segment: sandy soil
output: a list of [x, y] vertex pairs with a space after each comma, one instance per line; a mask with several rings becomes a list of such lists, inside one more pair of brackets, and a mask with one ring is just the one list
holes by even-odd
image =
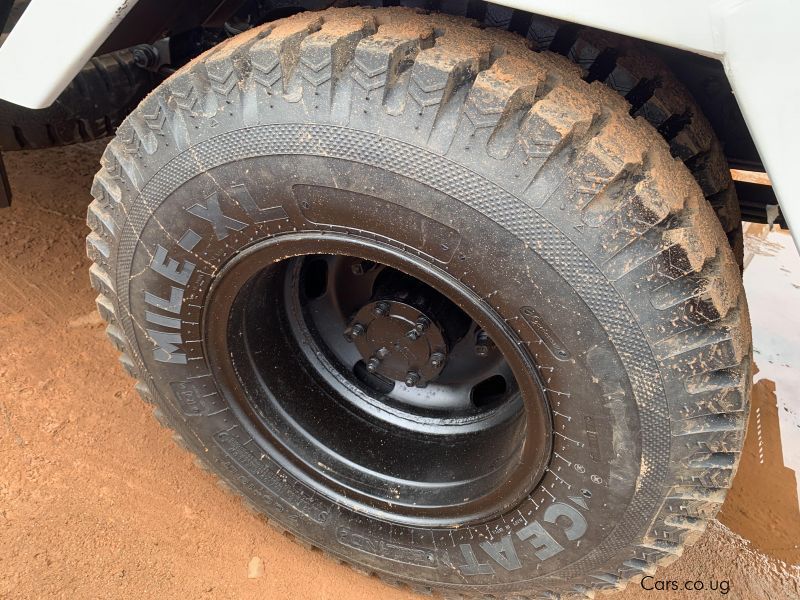
[[[103, 144], [6, 156], [15, 195], [13, 208], [0, 212], [0, 598], [307, 598], [337, 600], [413, 598], [407, 591], [391, 589], [297, 545], [272, 530], [216, 484], [213, 477], [196, 467], [191, 457], [174, 444], [133, 391], [95, 313], [83, 249], [89, 185]], [[658, 572], [658, 580], [700, 580], [708, 589], [714, 582], [729, 581], [728, 598], [800, 598], [800, 570], [762, 553], [720, 523], [714, 523], [698, 544], [687, 550], [682, 560]], [[790, 493], [782, 465], [771, 465], [768, 475], [761, 466], [757, 425], [751, 425], [749, 448], [724, 514], [729, 524], [781, 558], [797, 561], [797, 552], [785, 541], [800, 539], [795, 521], [791, 528], [785, 519], [797, 516], [797, 498], [785, 497], [785, 507], [773, 500]], [[721, 596], [721, 592], [647, 592], [634, 584], [618, 598], [708, 598]], [[761, 430], [771, 418], [769, 389], [762, 391]]]

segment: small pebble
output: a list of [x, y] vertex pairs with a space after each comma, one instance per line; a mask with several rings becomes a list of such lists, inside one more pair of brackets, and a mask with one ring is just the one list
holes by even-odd
[[247, 577], [250, 579], [254, 579], [263, 576], [264, 572], [264, 564], [262, 559], [257, 556], [253, 556], [250, 560], [248, 564]]

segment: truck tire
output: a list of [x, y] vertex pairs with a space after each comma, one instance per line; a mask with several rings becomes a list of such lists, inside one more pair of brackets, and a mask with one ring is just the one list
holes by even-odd
[[38, 149], [89, 141], [113, 135], [116, 128], [154, 86], [156, 82], [156, 74], [135, 66], [131, 51], [124, 50], [92, 58], [84, 67], [50, 107], [42, 109], [30, 109], [4, 101], [0, 101], [0, 148], [4, 151]]
[[628, 102], [600, 82], [586, 83], [579, 68], [558, 54], [530, 51], [521, 36], [478, 27], [461, 18], [397, 8], [350, 8], [298, 14], [244, 33], [199, 57], [160, 85], [120, 126], [93, 184], [87, 244], [98, 307], [137, 389], [177, 440], [272, 524], [304, 543], [386, 581], [452, 597], [556, 597], [616, 588], [676, 559], [716, 513], [734, 476], [747, 422], [751, 353], [748, 313], [738, 268], [719, 222], [691, 173], [647, 120], [631, 117]]

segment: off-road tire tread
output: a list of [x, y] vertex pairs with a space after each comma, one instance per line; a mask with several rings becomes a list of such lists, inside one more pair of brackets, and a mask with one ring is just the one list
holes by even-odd
[[688, 90], [651, 48], [638, 40], [544, 17], [534, 15], [526, 32], [529, 42], [539, 51], [550, 50], [563, 54], [581, 68], [582, 76], [587, 81], [601, 81], [625, 98], [631, 105], [631, 114], [646, 118], [670, 145], [671, 153], [687, 165], [717, 214], [740, 267], [743, 263], [743, 235], [741, 213], [734, 185], [723, 150], [708, 120]]

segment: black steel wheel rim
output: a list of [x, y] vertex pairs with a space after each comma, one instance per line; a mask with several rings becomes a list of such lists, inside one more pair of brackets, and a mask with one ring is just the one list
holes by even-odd
[[233, 258], [217, 276], [204, 309], [205, 350], [219, 390], [255, 444], [311, 489], [371, 517], [420, 526], [449, 526], [481, 522], [499, 516], [523, 500], [538, 483], [547, 467], [552, 442], [550, 413], [535, 365], [499, 314], [451, 275], [425, 260], [379, 242], [339, 234], [298, 233], [281, 235], [254, 245]]

